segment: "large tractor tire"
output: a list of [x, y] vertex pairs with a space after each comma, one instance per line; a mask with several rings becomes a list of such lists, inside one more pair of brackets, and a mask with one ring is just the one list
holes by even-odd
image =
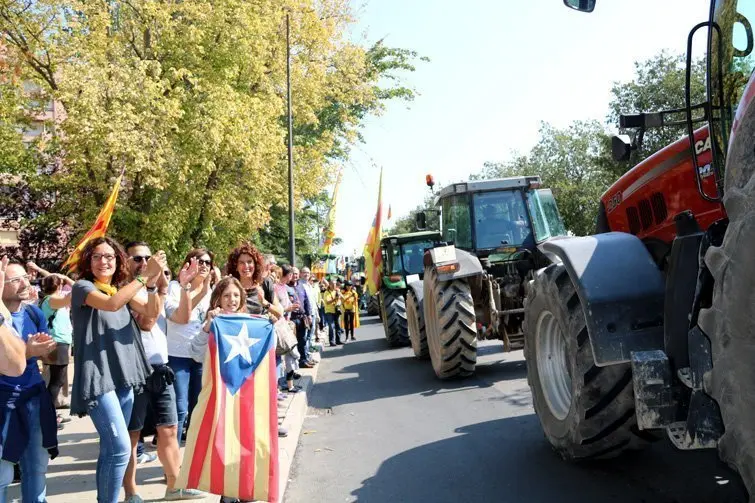
[[433, 368], [438, 378], [443, 379], [468, 376], [474, 373], [477, 359], [477, 341], [476, 320], [473, 300], [467, 280], [463, 278], [449, 281], [440, 281], [434, 268], [426, 266], [423, 285], [424, 291], [423, 308], [429, 352]]
[[409, 337], [413, 351], [416, 357], [420, 359], [425, 359], [429, 358], [429, 352], [423, 308], [423, 301], [418, 300], [412, 289], [409, 289], [407, 293], [406, 302], [408, 331]]
[[645, 446], [654, 436], [637, 428], [636, 424], [631, 367], [628, 363], [600, 367], [596, 366], [588, 336], [583, 308], [569, 276], [563, 265], [554, 264], [539, 272], [529, 286], [530, 290], [525, 301], [525, 354], [528, 382], [531, 388], [534, 408], [548, 441], [564, 459], [574, 460], [615, 457], [627, 449], [636, 449]]
[[755, 249], [755, 154], [752, 147], [752, 141], [755, 134], [755, 109], [752, 102], [741, 118], [736, 135], [732, 139], [726, 164], [724, 204], [729, 221], [721, 246], [709, 248], [704, 259], [714, 281], [712, 305], [700, 312], [698, 323], [710, 340], [713, 365], [712, 371], [705, 376], [704, 388], [718, 403], [726, 431], [719, 440], [718, 447], [721, 459], [738, 471], [749, 492], [751, 501], [755, 501], [755, 400], [755, 261], [752, 254]]
[[380, 315], [380, 301], [378, 296], [379, 294], [371, 295], [368, 300], [367, 305], [367, 314], [370, 316]]
[[384, 330], [387, 341], [391, 347], [402, 347], [410, 344], [407, 328], [407, 316], [405, 300], [401, 291], [383, 289], [380, 293], [382, 317]]

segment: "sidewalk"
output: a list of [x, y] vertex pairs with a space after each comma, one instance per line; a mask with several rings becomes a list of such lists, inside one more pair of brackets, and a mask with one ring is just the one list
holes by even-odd
[[[49, 463], [47, 481], [47, 502], [52, 503], [92, 502], [96, 500], [95, 473], [99, 448], [98, 436], [89, 417], [80, 418], [73, 416], [63, 429], [58, 431], [59, 455]], [[296, 383], [303, 388], [300, 392], [288, 395], [284, 402], [279, 402], [278, 415], [280, 425], [288, 429], [288, 436], [279, 438], [280, 482], [280, 501], [282, 501], [307, 407], [309, 393], [316, 380], [319, 364], [312, 369], [299, 369], [302, 378]], [[165, 492], [164, 475], [159, 460], [149, 463], [138, 465], [136, 477], [140, 495], [147, 501], [161, 501]], [[12, 484], [9, 490], [9, 502], [20, 502], [20, 484]], [[156, 454], [156, 448], [151, 445], [151, 437], [147, 437], [145, 444], [145, 452]], [[204, 499], [192, 501], [217, 503], [220, 496], [212, 495]], [[69, 383], [73, 382], [72, 365], [69, 365]], [[58, 410], [65, 418], [68, 414], [68, 409]], [[120, 502], [124, 497], [124, 493], [121, 489]]]

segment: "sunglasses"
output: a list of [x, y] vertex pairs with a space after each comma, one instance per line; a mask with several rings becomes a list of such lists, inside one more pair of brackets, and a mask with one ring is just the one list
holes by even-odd
[[142, 256], [134, 255], [136, 256], [131, 256], [132, 261], [133, 260], [137, 263], [148, 262], [151, 257], [150, 255]]
[[210, 266], [212, 265], [212, 260], [208, 260], [198, 259], [197, 262], [199, 265]]

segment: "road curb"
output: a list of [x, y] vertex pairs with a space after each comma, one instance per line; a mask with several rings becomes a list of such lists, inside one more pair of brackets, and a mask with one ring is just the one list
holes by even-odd
[[318, 363], [313, 369], [300, 369], [298, 373], [302, 374], [299, 384], [303, 389], [294, 395], [284, 412], [285, 416], [281, 425], [288, 429], [288, 436], [279, 439], [279, 502], [284, 501], [285, 491], [290, 480], [289, 477], [298, 444], [303, 428], [303, 424], [309, 405], [309, 395], [316, 381], [319, 367], [323, 363]]

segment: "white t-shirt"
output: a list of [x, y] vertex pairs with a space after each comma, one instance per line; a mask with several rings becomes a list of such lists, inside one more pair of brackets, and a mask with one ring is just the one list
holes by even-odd
[[190, 314], [189, 322], [186, 324], [178, 324], [169, 319], [173, 312], [178, 308], [181, 294], [181, 287], [178, 281], [170, 281], [168, 292], [165, 302], [165, 311], [167, 319], [167, 343], [168, 355], [176, 357], [192, 358], [191, 343], [192, 339], [201, 331], [210, 303], [211, 290], [204, 296]]
[[[166, 320], [163, 308], [155, 324], [150, 331], [140, 330], [145, 352], [150, 364], [154, 365], [167, 364], [168, 360], [168, 350], [166, 334]], [[141, 289], [134, 297], [138, 297], [146, 302], [148, 299], [148, 295], [145, 289]]]

